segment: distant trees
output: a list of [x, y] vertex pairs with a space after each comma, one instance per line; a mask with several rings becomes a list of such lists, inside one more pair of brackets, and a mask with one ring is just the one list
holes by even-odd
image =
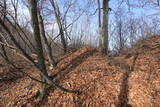
[[3, 18], [5, 21], [7, 7], [7, 2], [6, 4], [7, 0], [3, 0], [0, 2], [3, 7], [2, 9], [2, 7], [0, 8], [2, 20]]
[[[100, 0], [97, 0], [98, 10], [98, 23], [99, 27], [98, 31], [99, 29], [99, 35], [101, 32], [101, 22], [102, 24], [101, 17], [101, 5]], [[101, 35], [100, 34], [100, 36], [101, 36]], [[100, 42], [101, 42], [101, 41], [100, 40]]]
[[18, 13], [17, 12], [19, 0], [11, 0], [11, 3], [13, 7], [14, 13], [15, 24], [18, 20]]
[[127, 36], [126, 38], [127, 33], [124, 31], [128, 31], [126, 30], [130, 28], [126, 28], [128, 27], [126, 23], [125, 12], [123, 9], [124, 8], [117, 8], [117, 10], [114, 15], [115, 19], [115, 33], [116, 37], [115, 38], [116, 46], [115, 47], [118, 52], [123, 52], [125, 50], [127, 46], [126, 47], [127, 41]]
[[146, 0], [141, 2], [144, 4], [145, 2], [145, 4], [149, 4], [150, 3], [154, 5], [155, 6], [159, 6], [160, 0]]
[[[61, 7], [60, 2], [55, 0], [29, 0], [25, 1], [28, 8], [29, 6], [31, 19], [31, 21], [28, 15], [25, 24], [19, 23], [19, 19], [18, 8], [23, 0], [1, 0], [0, 3], [0, 54], [8, 63], [10, 60], [8, 49], [9, 49], [15, 52], [20, 56], [26, 59], [32, 63], [38, 70], [42, 80], [35, 80], [41, 83], [41, 96], [45, 95], [46, 84], [60, 89], [64, 91], [77, 93], [78, 91], [66, 89], [55, 82], [51, 80], [47, 72], [45, 62], [45, 53], [49, 61], [50, 65], [56, 66], [56, 62], [53, 56], [54, 48], [52, 52], [52, 44], [56, 38], [60, 37], [60, 41], [62, 45], [63, 52], [67, 52], [67, 45], [78, 47], [81, 47], [76, 44], [82, 45], [85, 41], [86, 44], [96, 43], [97, 36], [99, 36], [99, 45], [100, 49], [103, 54], [108, 54], [109, 50], [109, 38], [115, 39], [110, 42], [111, 43], [115, 42], [115, 44], [110, 46], [111, 50], [116, 49], [116, 52], [123, 52], [127, 46], [133, 45], [138, 39], [143, 38], [149, 35], [159, 34], [160, 22], [158, 18], [149, 19], [149, 22], [145, 17], [141, 17], [135, 18], [133, 14], [130, 16], [119, 8], [119, 7], [111, 11], [112, 19], [113, 23], [111, 25], [109, 22], [109, 10], [110, 12], [109, 4], [110, 0], [96, 0], [97, 4], [95, 5], [95, 1], [88, 0], [86, 3], [87, 5], [82, 8], [77, 0], [63, 0], [70, 3], [66, 4], [64, 3], [65, 6]], [[97, 6], [98, 13], [97, 17], [94, 17], [94, 15], [90, 15], [90, 12], [93, 12], [93, 6]], [[35, 53], [38, 57], [38, 63], [34, 59], [31, 54]], [[55, 29], [50, 27], [57, 24], [56, 30], [58, 30], [58, 34], [54, 34]], [[150, 0], [142, 1], [141, 2], [151, 3], [154, 7], [153, 3], [158, 3]], [[126, 2], [131, 5], [128, 0], [120, 0]], [[58, 47], [62, 47], [61, 46], [58, 40]], [[52, 32], [48, 32], [47, 29], [51, 29]], [[29, 26], [27, 30], [25, 27], [21, 26]], [[95, 18], [99, 18], [97, 23], [96, 19]], [[30, 23], [30, 22], [32, 22], [32, 27]], [[71, 40], [68, 43], [67, 40]], [[83, 17], [80, 19], [81, 15]], [[99, 34], [97, 35], [97, 30]], [[112, 31], [114, 33], [111, 35]]]
[[[117, 2], [116, 1], [117, 5], [114, 8], [111, 14], [114, 14], [110, 17], [112, 17], [113, 21], [111, 25], [111, 29], [109, 35], [110, 35], [111, 43], [110, 47], [115, 51], [118, 52], [122, 52], [128, 48], [134, 45], [138, 40], [148, 37], [148, 36], [157, 35], [159, 34], [160, 25], [159, 22], [159, 13], [155, 11], [159, 9], [158, 2], [160, 1], [156, 0], [140, 0], [136, 2], [127, 0], [121, 0]], [[154, 10], [154, 12], [146, 13], [142, 12], [141, 11], [142, 15], [137, 15], [136, 11], [134, 10], [138, 9], [142, 9], [142, 7], [146, 9], [150, 9]], [[121, 11], [122, 10], [124, 11]]]
[[65, 38], [64, 32], [65, 32], [63, 23], [61, 14], [59, 8], [59, 7], [56, 2], [56, 0], [50, 0], [51, 3], [53, 7], [55, 16], [56, 18], [59, 29], [60, 34], [61, 38], [61, 40], [63, 47], [64, 53], [68, 52], [67, 51], [67, 44]]

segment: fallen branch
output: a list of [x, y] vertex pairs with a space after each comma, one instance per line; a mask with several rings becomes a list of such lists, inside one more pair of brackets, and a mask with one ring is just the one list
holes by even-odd
[[12, 49], [18, 50], [17, 49], [17, 48], [5, 43], [1, 42], [0, 43], [0, 44], [8, 47]]

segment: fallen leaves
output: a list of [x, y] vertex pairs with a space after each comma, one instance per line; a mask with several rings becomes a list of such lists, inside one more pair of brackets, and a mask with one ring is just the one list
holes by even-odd
[[[50, 74], [54, 74], [59, 73], [55, 80], [65, 87], [71, 89], [77, 89], [82, 91], [82, 95], [79, 95], [63, 92], [57, 89], [50, 89], [48, 94], [43, 103], [40, 103], [36, 95], [38, 92], [39, 84], [35, 83], [29, 88], [25, 88], [31, 86], [31, 80], [26, 77], [20, 78], [9, 84], [0, 83], [0, 101], [0, 105], [9, 107], [12, 106], [20, 106], [24, 105], [28, 107], [38, 105], [42, 107], [79, 107], [83, 106], [90, 107], [115, 107], [118, 105], [131, 105], [135, 107], [145, 107], [149, 106], [158, 107], [160, 106], [160, 60], [156, 58], [160, 53], [156, 53], [159, 51], [159, 46], [160, 36], [155, 36], [150, 38], [145, 41], [138, 43], [132, 48], [128, 51], [134, 51], [136, 50], [139, 54], [134, 64], [133, 64], [135, 55], [130, 53], [130, 57], [125, 57], [129, 54], [127, 52], [113, 57], [114, 60], [112, 65], [108, 65], [108, 60], [111, 60], [107, 57], [102, 55], [94, 49], [89, 47], [84, 47], [70, 54], [62, 56], [61, 59], [56, 68], [54, 68]], [[35, 77], [39, 78], [38, 74], [36, 73], [34, 68], [29, 69], [25, 70], [30, 73]], [[1, 68], [0, 75], [4, 72], [8, 71]], [[130, 71], [128, 67], [133, 67], [135, 71]], [[6, 73], [2, 76], [8, 76]]]

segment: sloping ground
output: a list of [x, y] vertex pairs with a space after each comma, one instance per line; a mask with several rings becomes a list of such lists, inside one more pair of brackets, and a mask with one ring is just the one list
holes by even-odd
[[[0, 106], [4, 107], [19, 106], [25, 106], [32, 107], [30, 106], [53, 107], [117, 107], [115, 106], [122, 107], [160, 107], [160, 41], [160, 36], [155, 36], [145, 39], [147, 40], [140, 41], [131, 49], [130, 49], [125, 53], [112, 57], [103, 56], [98, 52], [94, 49], [89, 47], [83, 47], [75, 52], [67, 55], [63, 56], [57, 66], [53, 71], [49, 73], [55, 76], [55, 81], [56, 81], [65, 87], [71, 89], [81, 90], [82, 94], [79, 95], [70, 93], [62, 92], [61, 90], [52, 88], [53, 89], [48, 90], [48, 94], [44, 101], [40, 102], [37, 98], [37, 93], [39, 85], [26, 77], [17, 78], [14, 82], [6, 84], [4, 81], [0, 82]], [[28, 72], [38, 78], [38, 74], [36, 74], [34, 68], [26, 72]], [[4, 69], [0, 71], [5, 71]]]
[[[22, 73], [18, 72], [11, 67], [5, 66], [0, 68], [0, 107], [13, 107], [19, 104], [19, 105], [23, 105], [18, 103], [20, 99], [22, 102], [26, 102], [26, 100], [32, 97], [37, 93], [38, 87], [39, 84], [36, 83], [23, 75]], [[38, 77], [38, 74], [36, 74], [34, 68], [31, 69], [27, 67], [24, 71], [29, 72], [27, 73], [34, 75], [32, 76]]]

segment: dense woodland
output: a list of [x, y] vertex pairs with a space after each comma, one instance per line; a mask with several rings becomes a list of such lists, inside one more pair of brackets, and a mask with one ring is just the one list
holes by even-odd
[[0, 107], [30, 107], [34, 106], [43, 107], [133, 107], [160, 107], [160, 35], [160, 16], [159, 12], [160, 8], [160, 4], [159, 0], [1, 0], [0, 3]]

